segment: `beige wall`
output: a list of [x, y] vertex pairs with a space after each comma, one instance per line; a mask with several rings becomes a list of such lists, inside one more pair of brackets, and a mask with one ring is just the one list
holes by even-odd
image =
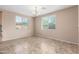
[[[2, 25], [2, 12], [0, 10], [0, 25]], [[0, 42], [2, 38], [1, 26], [0, 29]]]
[[2, 12], [0, 10], [0, 24], [2, 24]]
[[[10, 12], [6, 11], [3, 11], [2, 25], [2, 29], [3, 31], [2, 35], [3, 35], [2, 41], [10, 40], [13, 39], [25, 37], [32, 36], [33, 34], [33, 19], [30, 17], [29, 17], [22, 15]], [[23, 17], [27, 17], [29, 20], [29, 24], [28, 29], [25, 29], [23, 28], [18, 31], [16, 31], [16, 21], [15, 16], [18, 15]]]
[[[35, 28], [36, 31], [35, 32], [37, 36], [48, 38], [54, 39], [67, 42], [72, 43], [77, 43], [78, 41], [78, 8], [79, 7], [76, 6], [66, 9], [54, 12], [54, 13], [49, 14], [37, 17], [35, 20], [36, 30]], [[50, 30], [41, 30], [41, 17], [46, 16], [48, 15], [56, 15], [56, 29]]]
[[79, 43], [79, 5], [78, 7], [78, 45]]

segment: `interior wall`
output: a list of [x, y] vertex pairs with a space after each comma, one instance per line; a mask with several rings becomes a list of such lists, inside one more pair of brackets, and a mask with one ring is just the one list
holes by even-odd
[[1, 21], [2, 17], [2, 12], [0, 10], [0, 26], [2, 23], [2, 19]]
[[[14, 13], [7, 11], [3, 11], [3, 13], [2, 17], [3, 15], [2, 20], [2, 30], [3, 30], [2, 34], [3, 36], [2, 41], [4, 41], [18, 38], [27, 37], [34, 35], [33, 34], [33, 21], [32, 17], [25, 16], [20, 14]], [[16, 16], [20, 16], [25, 17], [29, 19], [29, 24], [27, 29], [23, 29], [23, 28], [18, 31], [16, 31]]]
[[[78, 43], [78, 6], [73, 6], [75, 7], [72, 7], [58, 11], [52, 12], [54, 13], [49, 13], [49, 14], [36, 17], [35, 22], [35, 26], [36, 24], [35, 29], [36, 31], [35, 32], [36, 36], [44, 37], [47, 38], [54, 39], [66, 42], [73, 43]], [[50, 30], [41, 30], [41, 19], [43, 16], [47, 16], [48, 15], [53, 15], [51, 16], [56, 15], [56, 29]]]
[[78, 45], [79, 43], [79, 5], [78, 7]]
[[2, 23], [2, 12], [0, 10], [0, 42], [2, 38], [2, 31], [1, 33], [2, 29], [1, 27]]

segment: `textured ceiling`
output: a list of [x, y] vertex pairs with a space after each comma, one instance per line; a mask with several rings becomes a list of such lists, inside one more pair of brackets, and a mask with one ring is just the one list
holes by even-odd
[[[0, 5], [0, 10], [6, 10], [19, 13], [22, 14], [29, 16], [36, 16], [34, 15], [35, 13], [35, 6], [33, 5]], [[73, 5], [37, 5], [37, 11], [38, 15], [42, 15], [53, 12], [59, 10], [66, 8], [68, 8], [72, 6]]]

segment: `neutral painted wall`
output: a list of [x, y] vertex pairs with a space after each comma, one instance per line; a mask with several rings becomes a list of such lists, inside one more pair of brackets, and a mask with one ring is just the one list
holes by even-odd
[[2, 12], [0, 10], [0, 24], [2, 24]]
[[78, 45], [79, 43], [79, 5], [78, 7]]
[[[14, 13], [7, 11], [3, 11], [3, 13], [2, 17], [3, 15], [2, 20], [2, 30], [3, 30], [2, 34], [3, 36], [2, 41], [10, 40], [13, 39], [25, 37], [32, 36], [33, 34], [33, 19], [30, 17], [22, 15], [15, 13]], [[25, 29], [23, 28], [18, 31], [16, 31], [16, 16], [15, 18], [16, 15], [24, 17], [27, 17], [29, 20], [29, 24], [28, 29]]]
[[[2, 12], [0, 10], [0, 25], [2, 25]], [[0, 26], [0, 42], [2, 38], [2, 34], [1, 30], [2, 28]]]
[[[37, 17], [36, 17], [35, 21], [36, 29], [35, 28], [36, 32], [35, 30], [36, 36], [38, 36], [48, 38], [54, 39], [67, 42], [72, 43], [78, 43], [78, 6], [73, 6], [75, 7], [72, 7], [58, 11], [52, 12], [54, 13], [49, 13], [49, 14]], [[41, 17], [46, 16], [49, 15], [53, 15], [51, 16], [56, 15], [56, 29], [50, 30], [41, 30]]]

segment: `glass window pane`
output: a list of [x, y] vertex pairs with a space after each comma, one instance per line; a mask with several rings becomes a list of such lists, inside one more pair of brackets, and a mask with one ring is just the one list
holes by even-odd
[[18, 30], [22, 28], [27, 28], [28, 26], [28, 20], [29, 19], [18, 16], [16, 16], [16, 29]]
[[48, 17], [43, 17], [42, 20], [42, 28], [45, 29], [55, 29], [56, 28], [55, 24], [56, 26], [56, 17], [54, 16], [46, 16]]

